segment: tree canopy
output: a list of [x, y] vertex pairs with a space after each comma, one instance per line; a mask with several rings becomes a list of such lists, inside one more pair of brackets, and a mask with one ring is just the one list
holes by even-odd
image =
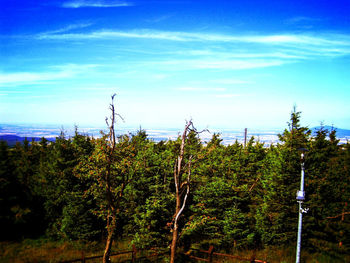
[[322, 126], [313, 137], [309, 128], [301, 126], [301, 113], [293, 110], [288, 127], [279, 135], [280, 143], [268, 147], [252, 137], [245, 146], [237, 142], [230, 145], [224, 145], [219, 134], [214, 134], [207, 144], [201, 141], [193, 130], [188, 130], [184, 137], [173, 140], [156, 142], [149, 139], [145, 131], [113, 137], [111, 133], [95, 138], [76, 132], [73, 137], [67, 138], [63, 132], [53, 143], [43, 138], [40, 142], [28, 141], [10, 148], [5, 142], [0, 141], [0, 180], [1, 238], [8, 240], [46, 235], [56, 239], [79, 240], [95, 240], [102, 237], [129, 238], [139, 247], [169, 247], [174, 237], [174, 223], [178, 226], [177, 245], [187, 249], [190, 245], [205, 248], [212, 244], [224, 250], [267, 247], [271, 245], [289, 245], [296, 243], [298, 205], [295, 199], [300, 179], [300, 157], [299, 148], [307, 148], [305, 185], [306, 197], [305, 205], [311, 209], [304, 219], [303, 246], [313, 251], [324, 251], [335, 254], [346, 254], [350, 252], [350, 143], [339, 144], [335, 130], [327, 130]]

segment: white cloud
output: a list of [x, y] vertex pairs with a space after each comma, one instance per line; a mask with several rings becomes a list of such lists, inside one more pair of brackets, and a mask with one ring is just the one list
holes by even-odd
[[322, 19], [308, 17], [304, 16], [295, 16], [297, 17], [293, 17], [286, 20], [285, 21], [286, 24], [294, 25], [299, 24], [308, 23], [317, 22], [321, 20]]
[[67, 8], [74, 8], [93, 7], [119, 7], [132, 6], [133, 4], [129, 2], [119, 1], [105, 1], [87, 0], [75, 0], [71, 1], [65, 2], [62, 4], [62, 7]]
[[87, 70], [96, 68], [102, 66], [98, 64], [62, 64], [64, 65], [59, 65], [51, 66], [51, 68], [56, 69], [58, 69], [65, 72], [69, 72], [77, 74], [78, 73], [84, 72]]
[[15, 84], [13, 83], [20, 84], [31, 83], [36, 82], [58, 79], [71, 77], [71, 74], [67, 72], [63, 72], [47, 73], [48, 72], [42, 73], [25, 72], [9, 73], [0, 73], [0, 86], [4, 85], [5, 84]]
[[244, 84], [250, 84], [253, 82], [251, 81], [242, 80], [238, 79], [215, 79], [210, 81], [213, 83], [227, 85]]
[[[204, 44], [216, 43], [237, 44], [246, 43], [256, 45], [261, 48], [268, 47], [279, 48], [279, 51], [272, 53], [260, 54], [249, 53], [250, 56], [270, 56], [282, 58], [300, 58], [300, 52], [308, 52], [307, 56], [311, 54], [329, 56], [350, 55], [350, 36], [342, 34], [332, 34], [320, 33], [318, 36], [306, 33], [296, 34], [252, 35], [229, 35], [201, 33], [177, 32], [153, 30], [141, 29], [127, 31], [109, 30], [104, 30], [85, 33], [66, 33], [62, 34], [54, 33], [44, 33], [36, 36], [38, 39], [74, 40], [100, 39], [105, 40], [120, 38], [129, 38], [155, 40], [173, 41], [178, 42], [201, 42]], [[206, 50], [188, 50], [193, 55], [210, 55], [210, 51]], [[324, 52], [328, 50], [332, 50], [329, 52]]]
[[79, 23], [77, 24], [72, 24], [56, 30], [48, 31], [44, 33], [41, 34], [46, 35], [48, 35], [61, 33], [66, 32], [73, 30], [84, 28], [88, 27], [92, 25], [92, 23]]
[[228, 60], [198, 59], [191, 60], [170, 60], [166, 61], [150, 62], [151, 64], [160, 65], [163, 67], [167, 67], [171, 69], [183, 70], [188, 69], [212, 69], [231, 70], [235, 70], [248, 69], [269, 67], [282, 65], [287, 63], [291, 63], [293, 61], [281, 60], [271, 60], [267, 59], [253, 60]]
[[166, 20], [173, 16], [174, 15], [162, 15], [164, 16], [155, 17], [146, 19], [145, 21], [151, 23], [158, 23], [162, 21]]
[[179, 87], [175, 88], [176, 90], [183, 91], [190, 91], [201, 92], [206, 91], [204, 92], [212, 91], [219, 92], [217, 91], [221, 92], [226, 91], [226, 88], [214, 88], [198, 87], [185, 86], [183, 87]]
[[294, 45], [292, 44], [302, 45], [302, 44], [314, 46], [324, 46], [339, 45], [343, 45], [350, 46], [350, 37], [342, 35], [335, 35], [335, 34], [324, 36], [317, 37], [310, 35], [301, 35], [303, 34], [297, 35], [286, 34], [284, 35], [279, 35], [257, 36], [251, 36], [243, 37], [241, 41], [249, 42], [267, 44]]
[[171, 53], [171, 54], [178, 55], [194, 56], [203, 57], [208, 56], [206, 57], [213, 56], [217, 57], [234, 58], [269, 58], [292, 59], [301, 59], [306, 58], [306, 55], [289, 53], [287, 52], [278, 51], [274, 52], [251, 52], [251, 50], [248, 51], [250, 52], [245, 52], [241, 49], [240, 52], [232, 52], [232, 50], [226, 51], [227, 52], [221, 51], [215, 51], [206, 49], [204, 50], [190, 50], [176, 51]]
[[98, 67], [97, 65], [89, 64], [82, 65], [72, 64], [65, 65], [51, 66], [53, 70], [42, 72], [22, 72], [0, 73], [0, 86], [9, 86], [26, 85], [35, 83], [37, 84], [44, 83], [48, 81], [63, 79], [71, 78], [75, 76], [92, 68]]
[[241, 96], [238, 94], [218, 94], [216, 95], [215, 96], [215, 97], [220, 98], [231, 98]]
[[250, 60], [252, 61], [246, 60], [229, 60], [225, 61], [203, 61], [199, 64], [191, 65], [195, 68], [202, 69], [226, 69], [231, 70], [244, 69], [261, 68], [265, 67], [278, 66], [287, 63], [286, 61], [278, 60]]
[[149, 78], [153, 80], [163, 80], [169, 77], [169, 74], [151, 74], [147, 76], [149, 77]]
[[104, 39], [125, 38], [129, 38], [152, 39], [164, 40], [179, 41], [192, 41], [192, 40], [175, 33], [168, 32], [154, 31], [145, 30], [139, 31], [111, 31], [105, 30], [103, 31], [99, 31], [87, 33], [83, 33], [61, 34], [41, 34], [37, 37], [40, 39], [54, 39], [65, 40], [88, 39]]

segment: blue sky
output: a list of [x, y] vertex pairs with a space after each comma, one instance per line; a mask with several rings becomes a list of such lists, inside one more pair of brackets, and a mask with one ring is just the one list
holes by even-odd
[[103, 125], [111, 95], [117, 92], [116, 103], [118, 111], [126, 121], [121, 125], [149, 128], [171, 128], [182, 127], [186, 119], [192, 118], [196, 126], [214, 128], [284, 128], [294, 105], [302, 112], [302, 124], [311, 127], [323, 124], [350, 129], [350, 1], [316, 1], [312, 0], [298, 1], [202, 1], [135, 1], [93, 0], [37, 1], [1, 0], [0, 19], [0, 123], [28, 123], [89, 126]]

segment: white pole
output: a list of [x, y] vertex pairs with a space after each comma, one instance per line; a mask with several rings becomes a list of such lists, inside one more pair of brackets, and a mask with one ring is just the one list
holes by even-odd
[[301, 153], [301, 173], [300, 190], [297, 194], [297, 201], [299, 204], [299, 210], [298, 229], [297, 243], [296, 258], [296, 263], [300, 263], [301, 241], [302, 227], [302, 215], [304, 211], [302, 207], [302, 204], [305, 197], [304, 188], [304, 174], [305, 170], [304, 165], [304, 153]]
[[301, 241], [302, 225], [302, 218], [301, 203], [303, 202], [299, 201], [299, 212], [298, 229], [297, 244], [296, 259], [296, 263], [300, 263], [300, 257], [301, 245]]

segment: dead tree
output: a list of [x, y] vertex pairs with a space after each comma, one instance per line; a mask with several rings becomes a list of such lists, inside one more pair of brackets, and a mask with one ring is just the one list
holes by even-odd
[[185, 157], [185, 147], [187, 143], [188, 135], [191, 131], [199, 134], [194, 127], [191, 120], [186, 123], [184, 131], [181, 138], [181, 142], [180, 151], [174, 166], [174, 175], [175, 193], [176, 203], [175, 212], [173, 217], [172, 228], [172, 233], [171, 254], [170, 263], [174, 263], [175, 261], [176, 251], [179, 234], [179, 219], [185, 207], [188, 196], [190, 192], [191, 169], [192, 161], [192, 156], [190, 156], [186, 162]]
[[108, 213], [107, 218], [107, 236], [106, 245], [103, 257], [103, 263], [110, 263], [110, 257], [113, 240], [114, 233], [116, 229], [116, 222], [120, 204], [126, 184], [127, 183], [123, 182], [119, 191], [117, 195], [113, 194], [112, 176], [112, 166], [115, 161], [116, 142], [115, 125], [117, 117], [123, 118], [118, 114], [116, 113], [114, 103], [114, 98], [116, 94], [112, 95], [112, 101], [110, 105], [111, 114], [109, 121], [106, 117], [106, 123], [109, 129], [108, 137], [109, 143], [108, 141], [107, 162], [107, 167], [105, 177], [105, 187], [107, 202]]

